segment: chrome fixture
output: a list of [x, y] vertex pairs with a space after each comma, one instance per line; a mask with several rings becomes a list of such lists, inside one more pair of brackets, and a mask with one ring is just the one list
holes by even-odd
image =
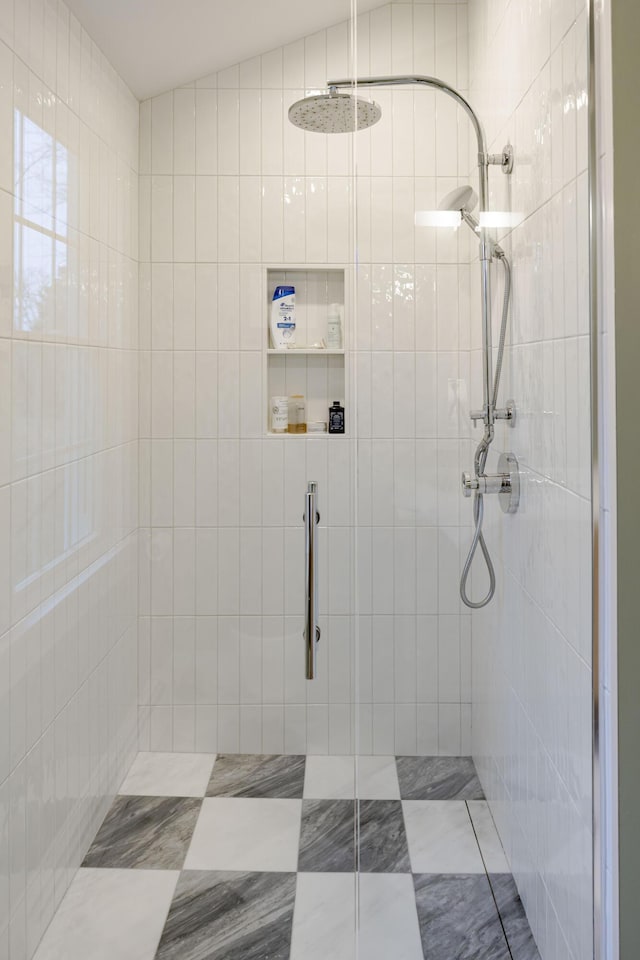
[[[470, 187], [465, 187], [445, 197], [446, 209], [459, 210], [462, 218], [478, 235], [481, 283], [483, 359], [483, 408], [471, 414], [474, 421], [482, 420], [485, 431], [474, 456], [474, 480], [478, 481], [477, 488], [466, 493], [474, 492], [474, 535], [460, 581], [460, 596], [465, 605], [472, 608], [482, 607], [489, 603], [495, 593], [495, 573], [482, 531], [484, 511], [484, 494], [487, 490], [485, 468], [489, 450], [494, 438], [495, 419], [505, 419], [513, 422], [514, 403], [501, 410], [496, 409], [503, 358], [511, 288], [511, 268], [502, 248], [490, 238], [487, 229], [471, 214], [479, 197], [480, 212], [488, 211], [488, 170], [490, 165], [497, 165], [507, 174], [513, 171], [513, 150], [509, 144], [501, 154], [488, 154], [484, 130], [477, 115], [469, 103], [457, 90], [438, 78], [418, 75], [401, 75], [328, 80], [329, 94], [299, 101], [290, 108], [289, 115], [292, 122], [305, 129], [321, 132], [353, 132], [356, 128], [356, 118], [363, 101], [353, 97], [353, 103], [348, 109], [335, 103], [340, 88], [356, 89], [361, 87], [418, 85], [434, 88], [449, 96], [465, 110], [476, 133], [479, 180], [478, 199]], [[502, 263], [505, 276], [502, 318], [495, 373], [493, 369], [491, 307], [491, 284], [490, 265], [494, 258]], [[474, 602], [467, 595], [467, 578], [478, 546], [480, 546], [490, 578], [489, 590], [482, 600]], [[366, 111], [364, 126], [370, 126]], [[370, 122], [377, 122], [378, 116]]]
[[289, 109], [288, 116], [291, 123], [307, 131], [326, 133], [345, 133], [368, 128], [380, 120], [382, 113], [381, 109], [377, 103], [352, 96], [348, 94], [338, 94], [333, 87], [330, 93], [307, 97], [294, 103]]
[[[498, 493], [501, 507], [505, 513], [517, 513], [520, 496], [520, 485], [517, 459], [511, 454], [501, 454], [498, 477], [487, 477], [485, 470], [489, 449], [494, 437], [494, 424], [496, 420], [504, 420], [514, 427], [516, 420], [515, 400], [508, 400], [505, 407], [499, 408], [497, 404], [504, 354], [511, 293], [511, 269], [509, 261], [499, 244], [492, 243], [493, 255], [504, 267], [504, 286], [502, 315], [496, 364], [490, 400], [492, 419], [487, 416], [488, 408], [469, 411], [474, 428], [480, 420], [484, 423], [484, 433], [475, 453], [473, 487], [467, 483], [468, 474], [463, 473], [462, 484], [464, 497], [469, 497], [474, 491], [474, 533], [460, 579], [460, 596], [464, 604], [471, 609], [478, 609], [487, 605], [494, 596], [496, 583], [493, 563], [483, 535], [484, 503], [483, 498], [485, 494]], [[489, 576], [489, 587], [484, 597], [478, 601], [471, 601], [467, 589], [468, 578], [478, 546], [480, 546]], [[461, 211], [462, 218], [475, 230], [474, 219], [470, 211]], [[486, 340], [483, 344], [483, 352], [487, 350]], [[491, 327], [490, 314], [488, 320], [489, 332]], [[494, 481], [487, 484], [482, 481]], [[497, 478], [501, 483], [494, 483]]]
[[[514, 427], [516, 422], [516, 408], [515, 401], [511, 399], [506, 402], [505, 407], [494, 409], [494, 418], [497, 420], [506, 420], [509, 426]], [[476, 428], [478, 421], [482, 421], [484, 416], [484, 411], [480, 410], [470, 411], [470, 418]]]
[[502, 153], [500, 154], [489, 155], [488, 162], [493, 165], [500, 165], [503, 174], [508, 175], [513, 172], [514, 162], [514, 154], [512, 144], [507, 144], [503, 149]]
[[[471, 186], [467, 185], [455, 189], [444, 197], [438, 206], [438, 210], [442, 211], [459, 213], [462, 221], [477, 235], [481, 232], [481, 224], [472, 212], [478, 204], [478, 197]], [[505, 256], [503, 249], [498, 243], [492, 241], [492, 252], [494, 257], [501, 258]]]
[[317, 508], [318, 483], [310, 480], [305, 497], [305, 512], [304, 516], [305, 528], [305, 622], [304, 636], [306, 643], [306, 676], [309, 681], [316, 678], [316, 670], [317, 648], [320, 640], [321, 632], [318, 622], [318, 591], [317, 528], [320, 518]]
[[460, 211], [465, 210], [472, 212], [476, 207], [478, 202], [478, 198], [473, 188], [469, 185], [465, 185], [454, 189], [443, 198], [438, 206], [438, 210], [449, 211]]
[[467, 472], [463, 472], [462, 477], [463, 495], [468, 498], [475, 492], [479, 492], [483, 494], [498, 494], [501, 509], [505, 513], [511, 514], [517, 512], [520, 495], [520, 482], [518, 461], [514, 454], [510, 453], [500, 455], [498, 466], [498, 473], [494, 475], [473, 476]]

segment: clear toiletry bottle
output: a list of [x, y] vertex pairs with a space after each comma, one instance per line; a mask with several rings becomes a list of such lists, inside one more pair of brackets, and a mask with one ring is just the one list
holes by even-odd
[[345, 434], [345, 426], [344, 407], [340, 405], [340, 401], [334, 401], [332, 405], [329, 409], [329, 428], [328, 432], [331, 434]]
[[327, 321], [327, 348], [331, 350], [341, 350], [343, 347], [342, 325], [340, 304], [334, 303], [329, 305]]
[[288, 422], [288, 433], [307, 433], [306, 412], [306, 403], [303, 395], [293, 395], [289, 398], [288, 413], [289, 411]]

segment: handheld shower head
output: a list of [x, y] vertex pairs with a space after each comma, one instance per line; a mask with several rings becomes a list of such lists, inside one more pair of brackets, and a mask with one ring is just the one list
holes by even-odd
[[479, 220], [470, 212], [474, 210], [478, 202], [478, 198], [475, 192], [471, 186], [466, 185], [455, 189], [446, 195], [440, 203], [438, 209], [442, 211], [458, 212], [463, 220], [476, 234], [480, 228]]
[[288, 116], [291, 123], [306, 131], [322, 133], [347, 133], [368, 128], [380, 120], [382, 112], [378, 104], [349, 94], [338, 94], [333, 90], [328, 94], [310, 96], [296, 102], [289, 108]]
[[455, 189], [446, 195], [438, 205], [438, 209], [442, 211], [466, 211], [470, 212], [474, 210], [478, 202], [478, 198], [475, 192], [471, 186], [467, 185]]

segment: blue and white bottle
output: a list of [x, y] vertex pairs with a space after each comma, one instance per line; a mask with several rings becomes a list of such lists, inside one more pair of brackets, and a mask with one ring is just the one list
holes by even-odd
[[270, 325], [272, 345], [274, 349], [285, 349], [295, 346], [296, 323], [295, 318], [295, 287], [283, 285], [276, 287], [273, 295], [271, 313], [271, 321]]

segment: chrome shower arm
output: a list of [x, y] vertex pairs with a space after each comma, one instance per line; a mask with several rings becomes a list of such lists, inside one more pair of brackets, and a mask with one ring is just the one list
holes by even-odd
[[401, 75], [397, 76], [362, 77], [348, 79], [328, 80], [329, 88], [343, 88], [367, 86], [387, 86], [420, 85], [428, 86], [441, 91], [452, 98], [466, 111], [473, 125], [477, 140], [478, 148], [478, 165], [481, 171], [480, 178], [480, 190], [479, 197], [481, 210], [486, 209], [486, 203], [488, 196], [488, 184], [487, 167], [490, 161], [487, 151], [485, 134], [479, 119], [469, 102], [453, 87], [438, 78], [421, 75]]

